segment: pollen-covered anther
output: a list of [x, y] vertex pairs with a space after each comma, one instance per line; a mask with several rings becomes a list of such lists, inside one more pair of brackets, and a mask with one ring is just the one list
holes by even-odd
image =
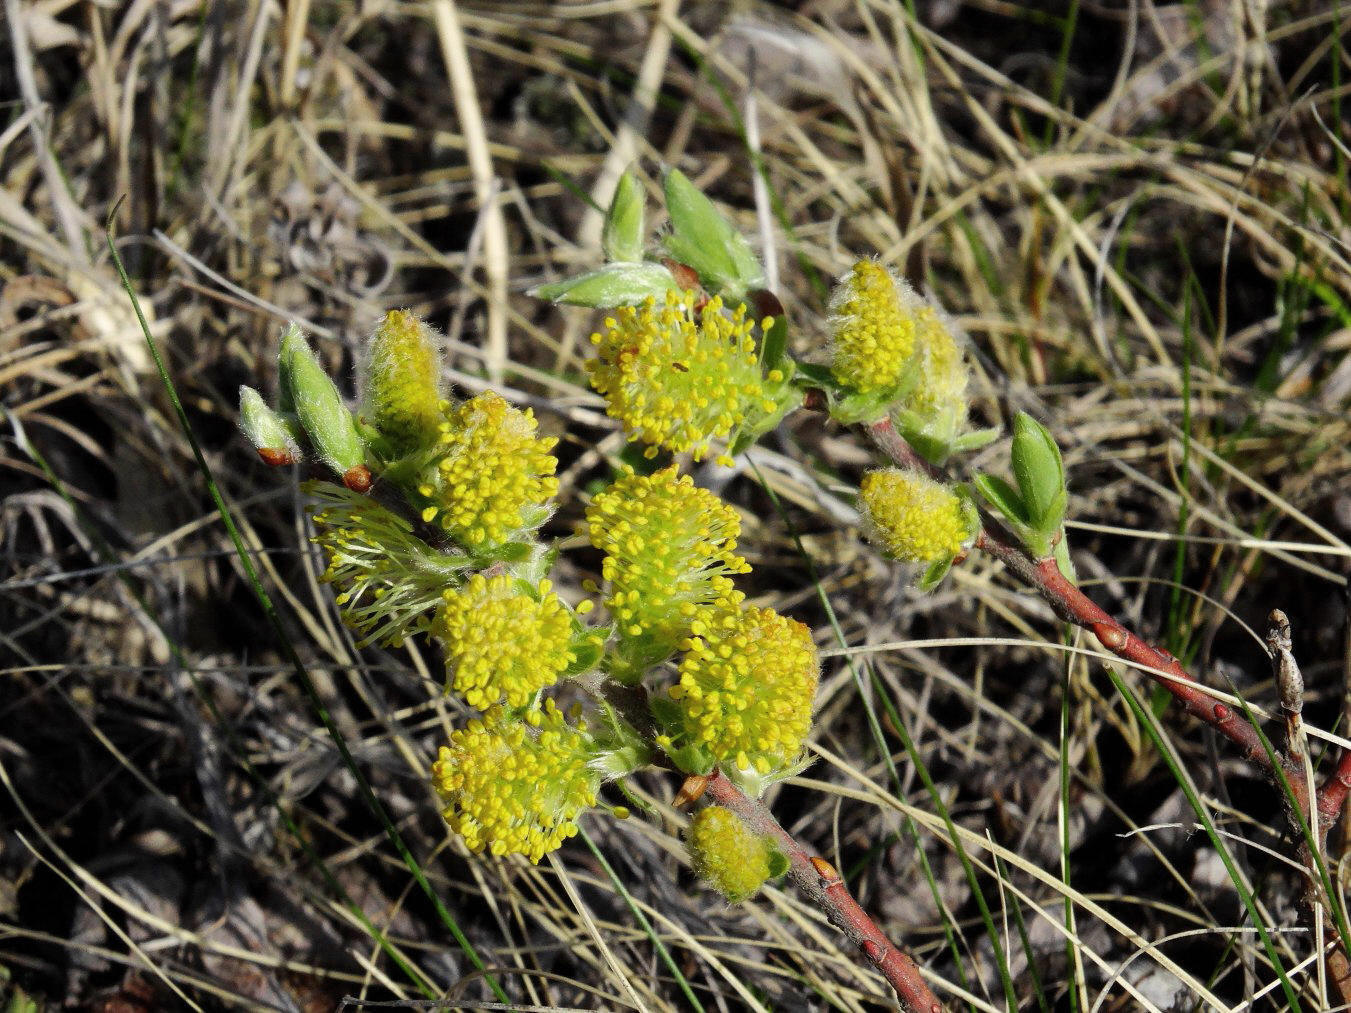
[[548, 581], [542, 581], [534, 594], [522, 588], [517, 580], [504, 574], [488, 578], [476, 573], [462, 589], [444, 592], [445, 603], [433, 631], [445, 641], [447, 671], [451, 686], [471, 706], [483, 711], [500, 702], [513, 709], [525, 707], [541, 689], [553, 685], [574, 657], [569, 648], [573, 623], [562, 601], [550, 589]]
[[767, 608], [750, 607], [722, 611], [705, 622], [702, 633], [687, 640], [687, 653], [679, 668], [679, 682], [669, 692], [681, 710], [685, 736], [706, 750], [716, 762], [768, 774], [789, 764], [797, 754], [809, 730], [819, 666], [817, 653], [808, 628]]
[[593, 748], [584, 728], [569, 726], [551, 699], [542, 711], [532, 712], [528, 721], [510, 721], [499, 708], [451, 734], [449, 745], [442, 747], [432, 769], [432, 783], [446, 804], [442, 817], [473, 852], [489, 851], [493, 855], [522, 854], [534, 863], [576, 834], [579, 813], [596, 804], [599, 776], [588, 767]]
[[905, 562], [924, 564], [953, 559], [972, 536], [971, 527], [957, 495], [945, 485], [915, 471], [888, 469], [870, 472], [864, 476], [860, 490], [867, 534], [887, 555]]
[[500, 545], [523, 527], [557, 492], [556, 460], [550, 452], [557, 440], [536, 436], [537, 423], [531, 411], [515, 409], [493, 391], [487, 391], [455, 408], [443, 403], [443, 417], [428, 476], [417, 488], [421, 518], [426, 522], [437, 524], [465, 548], [477, 551]]
[[765, 411], [766, 399], [760, 374], [754, 320], [748, 318], [744, 303], [727, 312], [719, 296], [696, 308], [694, 291], [668, 291], [661, 304], [649, 296], [641, 306], [622, 307], [604, 321], [605, 329], [591, 336], [598, 355], [586, 364], [593, 387], [606, 399], [608, 413], [622, 422], [631, 439], [648, 444], [648, 457], [662, 448], [678, 453], [692, 451], [696, 461], [705, 458], [712, 440], [724, 440], [751, 415]]

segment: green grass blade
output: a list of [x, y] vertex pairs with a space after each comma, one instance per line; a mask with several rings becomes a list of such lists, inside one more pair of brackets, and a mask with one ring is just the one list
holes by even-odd
[[1150, 708], [1143, 706], [1115, 669], [1109, 666], [1106, 670], [1115, 687], [1149, 737], [1179, 786], [1222, 862], [1257, 933], [1269, 960], [1278, 977], [1290, 1008], [1296, 1012], [1302, 1009], [1297, 990], [1291, 982], [1270, 935], [1260, 916], [1255, 899], [1245, 883], [1225, 840], [1220, 834], [1192, 782], [1182, 769], [1181, 761], [1159, 725], [1158, 720]]
[[276, 812], [280, 821], [328, 887], [393, 962], [423, 994], [434, 997], [435, 991], [389, 940], [345, 889], [283, 804], [266, 779], [248, 757], [248, 750], [236, 737], [233, 727], [227, 722], [186, 655], [161, 622], [130, 577], [128, 567], [87, 516], [78, 500], [72, 495], [41, 453], [28, 439], [16, 419], [11, 419], [19, 446], [41, 470], [54, 490], [69, 507], [91, 541], [94, 556], [101, 559], [123, 586], [143, 617], [159, 631], [176, 663], [187, 676], [196, 696], [223, 734], [230, 757], [237, 762], [253, 786]]
[[694, 993], [690, 984], [678, 967], [667, 948], [644, 913], [638, 906], [604, 855], [584, 829], [579, 829], [579, 836], [589, 849], [655, 948], [660, 958], [667, 967], [692, 1009], [704, 1013], [704, 1008]]

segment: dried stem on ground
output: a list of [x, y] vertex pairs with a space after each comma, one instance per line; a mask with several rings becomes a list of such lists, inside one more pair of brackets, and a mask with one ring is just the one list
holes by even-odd
[[914, 960], [896, 948], [849, 893], [840, 875], [828, 861], [810, 854], [784, 830], [765, 806], [747, 795], [718, 770], [707, 778], [704, 791], [718, 803], [732, 810], [756, 833], [771, 836], [790, 861], [789, 875], [795, 884], [849, 939], [891, 984], [907, 1013], [938, 1013], [944, 1008], [921, 976]]

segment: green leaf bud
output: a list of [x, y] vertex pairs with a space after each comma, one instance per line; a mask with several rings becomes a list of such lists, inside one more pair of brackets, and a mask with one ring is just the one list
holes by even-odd
[[291, 427], [283, 417], [267, 405], [261, 395], [251, 387], [240, 386], [240, 425], [246, 436], [267, 465], [275, 467], [298, 462], [302, 455]]
[[315, 451], [325, 464], [344, 478], [349, 486], [357, 488], [346, 476], [364, 469], [365, 446], [352, 417], [333, 381], [326, 373], [297, 325], [292, 323], [283, 335], [280, 354], [280, 374], [282, 387]]
[[661, 264], [640, 262], [611, 263], [600, 269], [558, 282], [538, 286], [528, 291], [531, 296], [553, 302], [604, 309], [641, 303], [647, 296], [661, 300], [668, 291], [680, 292], [680, 287], [670, 271]]
[[644, 233], [644, 196], [641, 184], [631, 172], [625, 172], [619, 179], [606, 218], [602, 234], [602, 248], [608, 261], [639, 262], [643, 260]]
[[1019, 412], [1014, 418], [1011, 456], [1012, 468], [1026, 511], [1028, 523], [1041, 534], [1049, 537], [1058, 531], [1063, 520], [1066, 498], [1064, 466], [1057, 445], [1044, 426], [1025, 412]]
[[708, 806], [692, 816], [686, 839], [693, 867], [699, 876], [732, 903], [739, 903], [753, 896], [767, 880], [787, 871], [787, 859], [770, 838], [755, 833], [731, 809], [720, 806]]
[[745, 239], [718, 211], [712, 202], [681, 172], [673, 169], [666, 174], [664, 186], [672, 230], [664, 239], [664, 245], [674, 259], [692, 268], [710, 291], [739, 299], [747, 290], [764, 286], [763, 269]]
[[1028, 522], [1027, 508], [1023, 502], [1021, 495], [1006, 481], [998, 476], [986, 474], [977, 474], [972, 478], [972, 483], [980, 494], [1010, 523], [1019, 526], [1026, 526]]

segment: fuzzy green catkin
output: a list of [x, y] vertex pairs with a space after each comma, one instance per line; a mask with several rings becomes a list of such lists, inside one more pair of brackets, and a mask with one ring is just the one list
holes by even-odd
[[440, 343], [435, 331], [408, 310], [392, 310], [386, 314], [372, 335], [368, 347], [363, 402], [371, 424], [387, 440], [394, 455], [399, 456], [429, 447], [436, 442], [445, 392], [440, 370]]
[[685, 839], [696, 874], [732, 903], [738, 903], [752, 897], [771, 876], [774, 848], [770, 841], [754, 832], [730, 809], [720, 806], [708, 806], [693, 816]]

